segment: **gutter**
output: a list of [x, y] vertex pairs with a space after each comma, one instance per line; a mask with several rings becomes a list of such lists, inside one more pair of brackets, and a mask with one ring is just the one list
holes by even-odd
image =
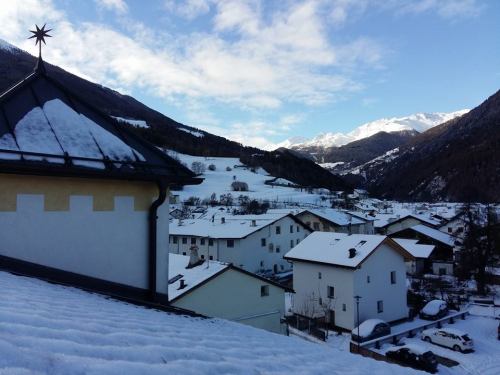
[[[151, 205], [149, 210], [148, 223], [149, 228], [148, 233], [149, 234], [148, 239], [148, 283], [149, 297], [151, 301], [156, 302], [157, 298], [157, 246], [157, 218], [158, 220], [157, 212], [159, 207], [165, 202], [167, 195], [167, 186], [164, 181], [160, 180], [157, 183], [159, 191], [159, 196]], [[168, 300], [168, 290], [167, 292], [167, 302]]]

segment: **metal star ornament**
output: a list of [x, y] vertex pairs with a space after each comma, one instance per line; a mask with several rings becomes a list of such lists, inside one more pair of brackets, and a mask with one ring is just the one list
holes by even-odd
[[38, 25], [34, 25], [36, 26], [36, 30], [30, 30], [30, 32], [34, 34], [27, 39], [37, 38], [36, 39], [35, 45], [39, 44], [39, 55], [41, 58], [41, 51], [42, 41], [44, 45], [45, 43], [46, 45], [45, 38], [48, 37], [53, 37], [47, 33], [53, 30], [49, 29], [45, 30], [46, 24], [44, 24], [42, 28], [39, 28]]

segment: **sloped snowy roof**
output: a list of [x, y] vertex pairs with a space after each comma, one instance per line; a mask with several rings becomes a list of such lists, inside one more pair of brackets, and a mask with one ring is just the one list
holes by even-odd
[[180, 375], [243, 374], [307, 375], [322, 374], [368, 373], [374, 375], [420, 373], [411, 369], [373, 360], [330, 347], [305, 341], [299, 338], [275, 334], [237, 323], [216, 319], [203, 319], [177, 315], [140, 307], [78, 290], [41, 281], [0, 272], [0, 285], [2, 292], [0, 303], [0, 366], [2, 374], [69, 374], [78, 373], [108, 375], [117, 374], [176, 374]]
[[[292, 260], [298, 260], [322, 263], [345, 267], [354, 268], [363, 262], [387, 237], [382, 235], [373, 235], [355, 234], [349, 235], [341, 233], [323, 232], [313, 232], [287, 253], [284, 258]], [[355, 256], [351, 258], [349, 257], [352, 247], [356, 250]]]
[[412, 230], [416, 232], [420, 233], [433, 239], [437, 241], [445, 244], [452, 247], [455, 246], [455, 241], [457, 240], [455, 237], [436, 229], [429, 227], [425, 225], [417, 225], [410, 228]]
[[384, 227], [397, 222], [404, 220], [408, 218], [413, 218], [433, 226], [440, 226], [441, 222], [431, 218], [422, 214], [408, 213], [410, 214], [376, 214], [375, 220], [375, 227]]
[[346, 226], [350, 224], [357, 225], [365, 223], [364, 220], [356, 217], [352, 217], [345, 212], [333, 209], [326, 208], [322, 209], [307, 209], [303, 210], [298, 214], [305, 212], [309, 212], [323, 219], [331, 222], [339, 226]]
[[175, 220], [170, 224], [170, 235], [180, 235], [228, 239], [232, 239], [243, 238], [287, 216], [294, 218], [289, 214], [284, 213], [281, 214], [245, 215], [239, 215], [221, 214], [215, 216], [213, 222], [211, 218]]
[[[186, 268], [189, 263], [190, 256], [174, 254], [169, 254], [169, 273], [170, 281], [176, 280], [173, 282], [169, 283], [168, 292], [169, 300], [175, 299], [199, 285], [220, 272], [228, 268], [228, 264], [217, 261], [213, 261], [207, 260], [200, 265], [190, 268]], [[181, 279], [184, 280], [186, 287], [179, 289]], [[182, 277], [178, 277], [178, 275], [182, 275]]]
[[192, 183], [194, 174], [179, 163], [120, 126], [112, 118], [85, 102], [49, 76], [45, 71], [42, 60], [39, 60], [37, 69], [22, 81], [0, 95], [0, 163], [11, 168], [38, 168], [38, 170], [77, 173], [83, 169], [88, 173], [107, 175], [149, 176], [154, 175], [168, 176], [174, 181], [185, 180]]
[[412, 255], [416, 258], [428, 258], [436, 246], [430, 245], [418, 244], [418, 240], [395, 238], [391, 238]]

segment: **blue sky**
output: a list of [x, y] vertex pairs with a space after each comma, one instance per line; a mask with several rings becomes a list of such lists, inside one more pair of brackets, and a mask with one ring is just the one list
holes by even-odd
[[282, 1], [165, 0], [26, 0], [4, 2], [0, 10], [1, 38], [33, 53], [37, 50], [26, 38], [28, 29], [45, 22], [55, 30], [44, 52], [45, 59], [91, 80], [132, 95], [151, 107], [178, 121], [248, 144], [269, 148], [290, 137], [301, 136], [310, 138], [322, 132], [348, 132], [363, 123], [383, 117], [401, 116], [419, 112], [448, 112], [476, 106], [500, 88], [500, 2], [472, 0], [327, 0]]

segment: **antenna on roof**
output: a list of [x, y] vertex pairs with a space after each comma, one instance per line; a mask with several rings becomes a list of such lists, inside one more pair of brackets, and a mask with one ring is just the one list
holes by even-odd
[[43, 63], [42, 54], [42, 41], [44, 45], [45, 44], [46, 44], [45, 38], [48, 37], [53, 37], [47, 33], [53, 30], [49, 29], [45, 30], [46, 24], [44, 24], [42, 28], [39, 28], [37, 24], [36, 26], [36, 30], [30, 30], [30, 32], [34, 34], [27, 39], [37, 38], [35, 40], [35, 45], [39, 45], [39, 55], [36, 67], [35, 66], [35, 71], [40, 71], [44, 73], [45, 72], [45, 68]]

